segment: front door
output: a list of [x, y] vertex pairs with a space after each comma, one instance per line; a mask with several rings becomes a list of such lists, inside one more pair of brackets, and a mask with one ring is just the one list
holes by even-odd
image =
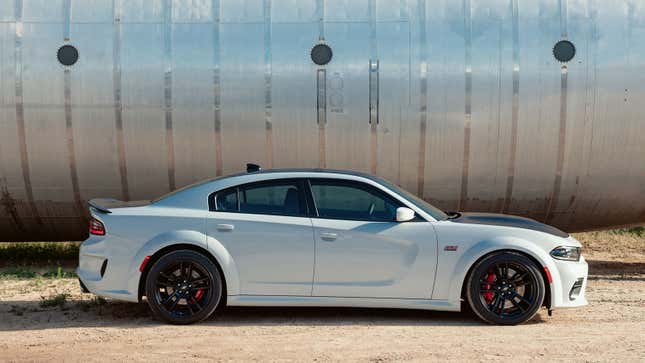
[[431, 224], [420, 219], [403, 223], [395, 222], [396, 208], [403, 206], [400, 202], [374, 187], [361, 182], [325, 179], [310, 179], [311, 189], [317, 213], [313, 220], [316, 248], [316, 261], [313, 296], [385, 298], [430, 298], [433, 285], [436, 265], [436, 242], [434, 230]]
[[276, 180], [243, 185], [218, 192], [213, 199], [214, 209], [209, 215], [207, 221], [208, 235], [223, 244], [234, 260], [239, 275], [240, 295], [284, 295], [311, 296], [314, 260], [314, 241], [311, 221], [307, 214], [302, 180]]

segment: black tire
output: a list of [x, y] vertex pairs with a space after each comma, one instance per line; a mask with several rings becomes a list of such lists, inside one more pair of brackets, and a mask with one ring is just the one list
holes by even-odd
[[149, 305], [155, 317], [171, 324], [189, 324], [201, 321], [207, 318], [216, 310], [222, 299], [222, 282], [218, 268], [211, 260], [202, 254], [191, 250], [177, 250], [163, 256], [155, 262], [148, 273], [146, 280], [146, 297]]
[[545, 294], [545, 283], [538, 266], [529, 258], [519, 253], [507, 251], [502, 251], [486, 256], [473, 267], [467, 279], [466, 292], [467, 301], [475, 314], [484, 321], [491, 324], [506, 325], [516, 325], [530, 320], [539, 310], [543, 302]]

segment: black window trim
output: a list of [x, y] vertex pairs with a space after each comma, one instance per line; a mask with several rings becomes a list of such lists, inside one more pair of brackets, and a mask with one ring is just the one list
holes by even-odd
[[[278, 216], [297, 217], [307, 218], [311, 217], [311, 208], [310, 203], [307, 197], [306, 178], [278, 178], [272, 179], [251, 182], [237, 185], [225, 188], [212, 192], [208, 197], [209, 212], [233, 213], [242, 214]], [[297, 215], [289, 214], [265, 213], [250, 213], [240, 211], [240, 188], [255, 187], [266, 185], [274, 185], [294, 184], [297, 187], [300, 200], [305, 209], [303, 213]], [[227, 192], [234, 189], [236, 190], [237, 206], [237, 210], [233, 211], [228, 210], [224, 211], [217, 210], [216, 196], [220, 193]]]
[[[353, 187], [356, 187], [369, 193], [372, 192], [378, 196], [392, 202], [398, 207], [404, 207], [409, 208], [405, 203], [380, 189], [362, 181], [347, 179], [336, 178], [315, 177], [311, 178], [307, 178], [306, 186], [313, 208], [310, 218], [333, 220], [341, 220], [362, 221], [378, 223], [399, 223], [395, 220], [377, 220], [366, 218], [359, 219], [357, 218], [337, 218], [320, 216], [317, 208], [311, 187], [311, 180], [327, 182], [334, 185], [342, 185], [342, 184]], [[419, 221], [424, 222], [426, 221], [415, 212], [415, 218], [409, 222], [415, 222]]]

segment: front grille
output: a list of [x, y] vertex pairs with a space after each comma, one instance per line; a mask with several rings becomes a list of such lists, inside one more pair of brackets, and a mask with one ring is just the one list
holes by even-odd
[[569, 295], [569, 299], [573, 301], [574, 300], [578, 297], [581, 291], [583, 285], [584, 279], [585, 278], [581, 278], [577, 279], [570, 291]]

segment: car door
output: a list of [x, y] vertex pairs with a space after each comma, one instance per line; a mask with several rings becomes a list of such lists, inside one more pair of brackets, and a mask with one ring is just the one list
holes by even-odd
[[231, 255], [236, 265], [240, 284], [240, 295], [282, 295], [311, 296], [314, 260], [314, 246], [312, 224], [308, 216], [304, 193], [304, 181], [283, 179], [246, 184], [216, 192], [210, 198], [209, 202], [211, 211], [207, 219], [208, 235], [222, 243]]
[[333, 179], [310, 179], [310, 191], [315, 208], [313, 220], [316, 254], [313, 296], [384, 298], [430, 298], [433, 285], [437, 258], [435, 233], [431, 224], [418, 217], [409, 222], [396, 223], [396, 209], [404, 204], [379, 189], [363, 182]]

